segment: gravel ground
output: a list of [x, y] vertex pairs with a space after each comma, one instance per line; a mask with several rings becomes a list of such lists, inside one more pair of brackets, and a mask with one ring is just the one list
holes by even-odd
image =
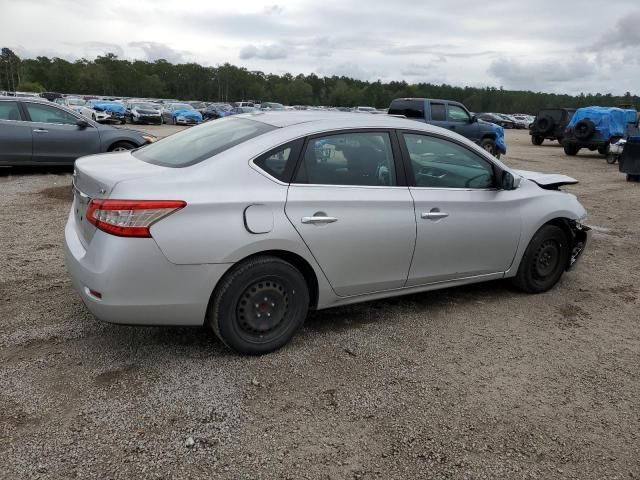
[[[582, 182], [572, 187], [590, 213], [589, 223], [598, 227], [591, 245], [575, 271], [566, 275], [553, 291], [536, 297], [517, 293], [501, 282], [451, 289], [313, 313], [296, 339], [279, 352], [259, 358], [245, 358], [229, 353], [207, 329], [119, 327], [99, 322], [88, 313], [72, 289], [64, 267], [62, 242], [69, 201], [70, 170], [0, 170], [0, 465], [2, 479], [281, 478], [301, 479], [522, 478], [628, 479], [640, 477], [640, 355], [639, 306], [640, 184], [629, 183], [597, 154], [567, 158], [555, 143], [533, 148], [525, 131], [509, 131], [507, 164], [519, 168], [569, 174]], [[163, 127], [150, 129], [154, 133], [171, 131]]]

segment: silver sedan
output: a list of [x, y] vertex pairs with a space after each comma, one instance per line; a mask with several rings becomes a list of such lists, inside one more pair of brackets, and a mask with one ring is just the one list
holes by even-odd
[[209, 325], [224, 343], [238, 352], [261, 355], [285, 345], [302, 325], [309, 309], [318, 309], [508, 277], [525, 292], [538, 293], [551, 289], [583, 252], [590, 233], [584, 222], [587, 214], [574, 195], [561, 191], [560, 186], [577, 182], [569, 177], [512, 170], [460, 135], [390, 115], [347, 115], [329, 112], [272, 112], [240, 115], [210, 122], [133, 151], [91, 156], [76, 161], [73, 183], [75, 196], [65, 232], [66, 260], [74, 285], [88, 308], [99, 318], [112, 323], [158, 325]]

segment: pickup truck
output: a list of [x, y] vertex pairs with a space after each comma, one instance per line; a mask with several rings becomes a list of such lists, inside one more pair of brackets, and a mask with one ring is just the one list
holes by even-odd
[[506, 145], [504, 141], [504, 129], [497, 125], [479, 120], [476, 116], [471, 114], [462, 103], [447, 100], [420, 98], [399, 98], [392, 101], [388, 111], [392, 115], [402, 115], [409, 119], [423, 122], [451, 130], [463, 136], [479, 145], [497, 158], [502, 154], [506, 154]]

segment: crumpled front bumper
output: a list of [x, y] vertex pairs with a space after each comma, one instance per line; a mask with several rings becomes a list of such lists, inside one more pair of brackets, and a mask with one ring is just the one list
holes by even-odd
[[592, 236], [592, 229], [586, 225], [579, 222], [579, 221], [575, 221], [570, 224], [572, 234], [571, 243], [571, 252], [567, 270], [572, 270], [577, 262], [581, 257], [590, 241]]

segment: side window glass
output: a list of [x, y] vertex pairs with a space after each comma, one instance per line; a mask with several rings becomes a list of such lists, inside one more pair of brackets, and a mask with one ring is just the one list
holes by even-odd
[[8, 101], [4, 102], [0, 102], [0, 120], [12, 120], [17, 121], [21, 120], [21, 115], [18, 106], [17, 102], [13, 101]]
[[254, 161], [254, 164], [273, 177], [283, 182], [289, 183], [303, 142], [303, 139], [286, 145], [263, 155]]
[[33, 122], [75, 125], [77, 121], [77, 118], [70, 114], [57, 108], [33, 103], [25, 103], [25, 105]]
[[313, 138], [308, 142], [301, 166], [298, 170], [296, 177], [296, 183], [303, 183], [329, 185], [381, 186], [396, 186], [396, 175], [390, 138], [387, 132], [368, 132], [366, 133], [349, 133]]
[[431, 103], [431, 116], [433, 121], [445, 121], [446, 119], [446, 109], [444, 104], [438, 103]]
[[459, 122], [470, 123], [470, 118], [468, 114], [464, 109], [459, 106], [455, 105], [449, 105], [448, 112], [448, 121]]
[[491, 164], [480, 156], [464, 147], [450, 141], [425, 135], [411, 134], [402, 134], [410, 157], [416, 187], [447, 188], [473, 188], [482, 189], [494, 187], [494, 176]]

